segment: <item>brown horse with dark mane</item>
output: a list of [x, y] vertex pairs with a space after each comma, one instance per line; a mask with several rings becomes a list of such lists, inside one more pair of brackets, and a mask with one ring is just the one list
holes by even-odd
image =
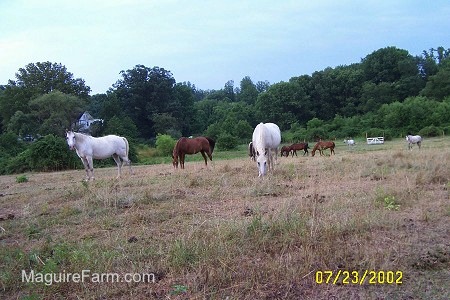
[[318, 142], [317, 142], [312, 151], [312, 157], [313, 155], [314, 157], [316, 149], [317, 151], [318, 149], [321, 156], [324, 155], [323, 152], [323, 150], [330, 148], [330, 155], [335, 154], [334, 150], [335, 146], [335, 143], [331, 141], [320, 141]]
[[291, 149], [290, 150], [290, 146], [283, 146], [281, 149], [281, 156], [285, 156], [288, 157], [290, 153]]
[[185, 155], [188, 154], [195, 154], [199, 152], [201, 153], [205, 161], [205, 165], [207, 165], [207, 155], [212, 162], [212, 155], [215, 145], [215, 141], [208, 137], [201, 137], [191, 138], [181, 137], [177, 142], [173, 150], [172, 159], [173, 157], [173, 166], [178, 169], [178, 161], [182, 169], [184, 169]]
[[304, 154], [302, 155], [309, 154], [308, 150], [309, 148], [308, 143], [295, 143], [290, 146], [290, 150], [292, 151], [292, 155], [293, 157], [295, 153], [296, 157], [297, 155], [296, 151], [299, 150], [304, 150]]
[[253, 146], [253, 142], [250, 142], [248, 146], [248, 154], [251, 160], [252, 161], [256, 161], [256, 152], [254, 147]]

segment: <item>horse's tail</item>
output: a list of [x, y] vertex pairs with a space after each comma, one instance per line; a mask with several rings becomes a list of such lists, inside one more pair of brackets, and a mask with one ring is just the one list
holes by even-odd
[[208, 140], [211, 150], [211, 153], [212, 155], [215, 145], [216, 142], [211, 138], [207, 137], [204, 137]]
[[126, 138], [124, 137], [122, 137], [123, 140], [125, 144], [126, 148], [126, 155], [128, 158], [129, 152], [129, 144]]

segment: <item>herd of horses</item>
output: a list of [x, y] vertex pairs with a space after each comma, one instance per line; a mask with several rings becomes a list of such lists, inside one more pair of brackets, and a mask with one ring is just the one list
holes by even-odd
[[[77, 154], [80, 158], [85, 168], [87, 180], [94, 179], [93, 159], [104, 159], [112, 156], [118, 167], [118, 172], [117, 177], [121, 176], [121, 168], [124, 163], [128, 165], [132, 174], [131, 162], [128, 157], [129, 149], [127, 138], [114, 135], [110, 135], [98, 138], [83, 134], [70, 131], [66, 131], [66, 139], [70, 150], [75, 150]], [[281, 132], [278, 126], [273, 123], [260, 123], [255, 128], [253, 132], [252, 139], [248, 146], [249, 154], [250, 158], [256, 162], [259, 177], [266, 175], [269, 171], [274, 169], [278, 154], [278, 148], [281, 142]], [[172, 161], [174, 168], [178, 168], [178, 163], [183, 170], [185, 166], [185, 154], [189, 155], [201, 153], [207, 166], [208, 157], [212, 162], [212, 156], [215, 146], [215, 141], [208, 137], [201, 137], [191, 138], [181, 137], [176, 143], [172, 152]], [[289, 154], [298, 156], [296, 151], [304, 150], [303, 155], [309, 155], [309, 148], [308, 143], [295, 143], [289, 146], [282, 146], [280, 155], [288, 157]], [[319, 141], [314, 146], [311, 153], [313, 157], [318, 150], [321, 156], [324, 155], [324, 150], [330, 149], [330, 155], [334, 154], [335, 143], [332, 141]], [[422, 136], [407, 134], [406, 139], [407, 143], [410, 150], [415, 143], [420, 150], [422, 140]], [[343, 140], [350, 147], [356, 145], [355, 140]]]

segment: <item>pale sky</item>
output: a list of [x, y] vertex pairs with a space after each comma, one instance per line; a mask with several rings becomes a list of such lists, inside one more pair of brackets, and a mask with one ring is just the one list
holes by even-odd
[[0, 85], [6, 85], [9, 79], [15, 80], [15, 73], [30, 63], [44, 62], [61, 63], [77, 78], [82, 78], [92, 90], [91, 94], [104, 93], [121, 77], [119, 71], [131, 69], [138, 64], [151, 68], [155, 66], [171, 71], [177, 82], [191, 81], [199, 90], [221, 89], [229, 79], [238, 87], [243, 77], [248, 76], [255, 82], [268, 80], [271, 84], [331, 67], [356, 63], [369, 54], [381, 48], [392, 46], [406, 50], [412, 55], [421, 55], [423, 51], [440, 46], [450, 49], [450, 1], [446, 0], [335, 1], [273, 0], [236, 1], [126, 0], [91, 1], [83, 0], [70, 1], [54, 0], [1, 0], [0, 5]]

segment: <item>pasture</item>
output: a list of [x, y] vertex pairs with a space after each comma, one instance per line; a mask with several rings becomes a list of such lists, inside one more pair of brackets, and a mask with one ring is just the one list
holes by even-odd
[[[213, 162], [205, 166], [200, 154], [187, 157], [185, 169], [174, 169], [171, 163], [147, 166], [133, 166], [134, 175], [124, 172], [120, 181], [116, 179], [117, 168], [96, 169], [96, 181], [84, 182], [85, 170], [48, 173], [35, 173], [0, 177], [0, 292], [3, 299], [307, 299], [450, 299], [450, 138], [425, 139], [421, 149], [408, 150], [404, 138], [378, 145], [369, 145], [357, 140], [357, 146], [350, 149], [340, 140], [336, 141], [335, 155], [317, 156], [279, 157], [274, 171], [259, 179], [255, 162], [250, 161], [245, 146], [236, 158], [219, 159], [221, 152], [213, 153]], [[153, 274], [152, 280], [147, 279], [140, 282], [94, 282], [88, 278], [83, 282], [40, 283], [22, 282], [22, 270], [45, 274], [92, 273]], [[340, 271], [357, 271], [361, 279], [365, 270], [377, 271], [378, 277], [369, 284], [369, 277], [362, 282], [335, 276]], [[333, 276], [328, 283], [315, 275], [333, 270]]]

